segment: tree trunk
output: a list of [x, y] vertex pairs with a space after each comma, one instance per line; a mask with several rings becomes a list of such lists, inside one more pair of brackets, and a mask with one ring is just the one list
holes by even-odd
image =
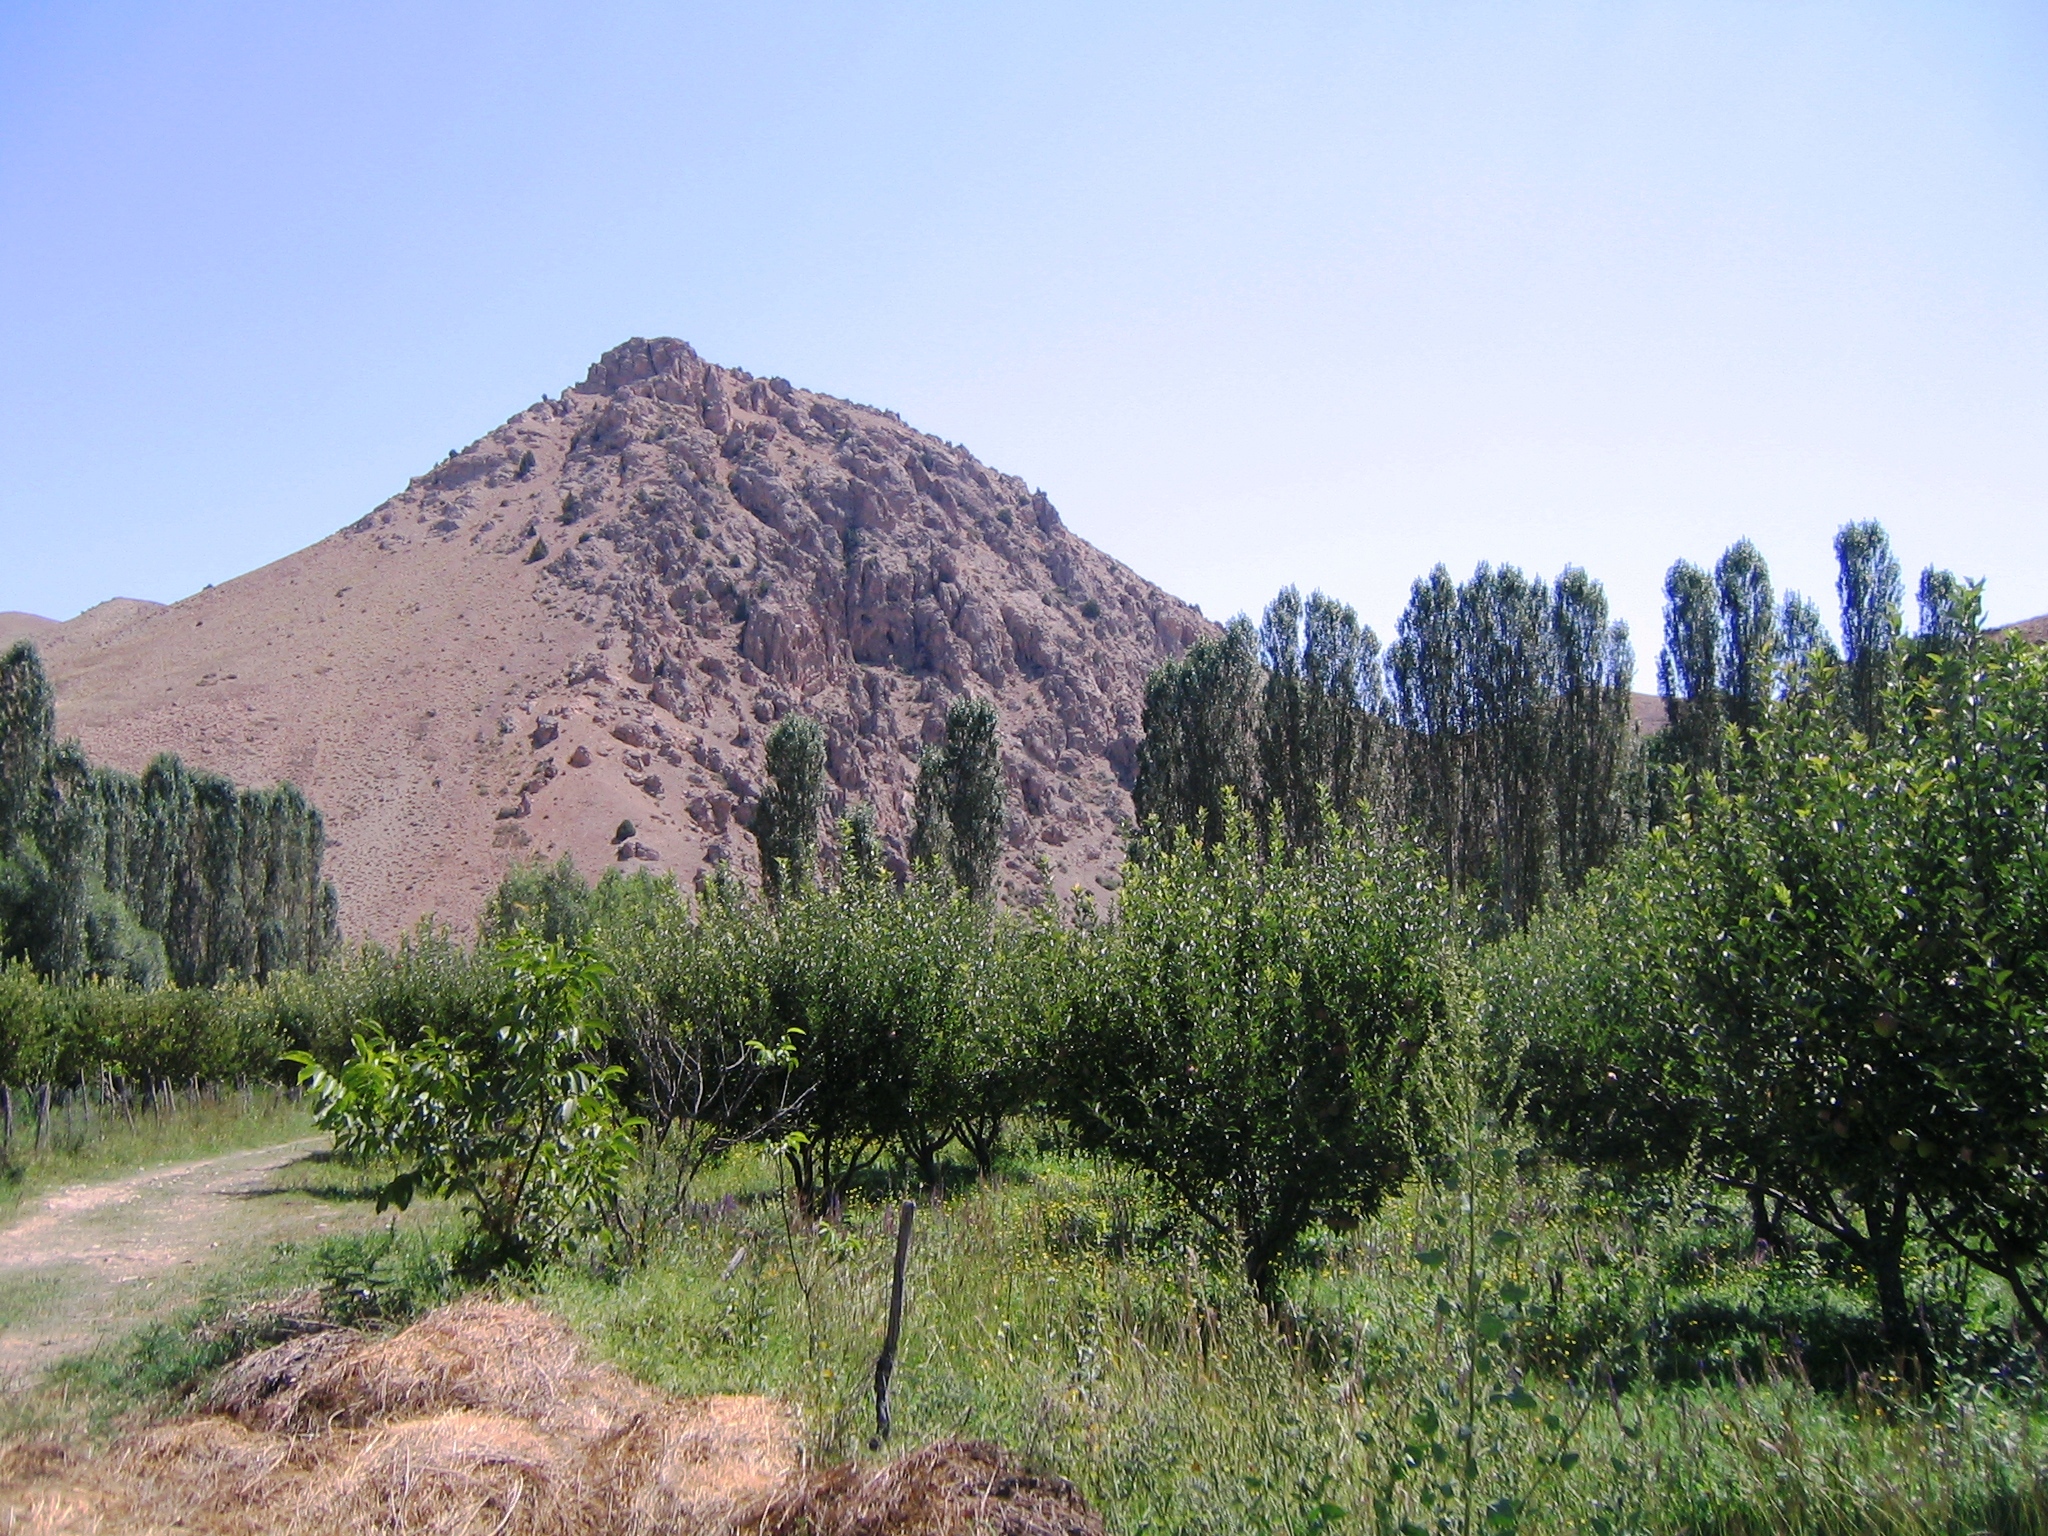
[[1903, 1276], [1903, 1255], [1908, 1227], [1906, 1202], [1901, 1198], [1892, 1208], [1876, 1207], [1865, 1210], [1867, 1238], [1858, 1257], [1871, 1274], [1876, 1288], [1882, 1332], [1887, 1345], [1916, 1375], [1915, 1385], [1925, 1385], [1932, 1365], [1927, 1340], [1907, 1296]]

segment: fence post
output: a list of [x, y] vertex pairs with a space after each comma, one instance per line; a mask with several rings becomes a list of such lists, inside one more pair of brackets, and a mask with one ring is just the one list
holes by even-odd
[[41, 1151], [49, 1132], [51, 1100], [51, 1086], [47, 1081], [40, 1086], [37, 1098], [36, 1150]]
[[916, 1204], [914, 1200], [904, 1200], [900, 1207], [890, 1308], [884, 1344], [876, 1365], [874, 1386], [876, 1402], [877, 1433], [870, 1443], [870, 1450], [879, 1450], [888, 1439], [892, 1429], [890, 1390], [900, 1337], [904, 1302], [906, 1273]]
[[11, 1086], [0, 1083], [0, 1112], [4, 1112], [4, 1150], [11, 1155], [14, 1132], [14, 1102]]

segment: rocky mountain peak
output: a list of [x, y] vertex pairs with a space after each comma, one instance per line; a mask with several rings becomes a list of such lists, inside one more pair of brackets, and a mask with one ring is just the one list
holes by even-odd
[[654, 807], [617, 858], [656, 852], [684, 872], [722, 861], [753, 871], [748, 824], [761, 786], [762, 740], [775, 721], [799, 709], [825, 726], [834, 812], [867, 799], [900, 861], [919, 752], [942, 735], [947, 704], [966, 691], [991, 698], [1002, 717], [1010, 811], [1003, 890], [1020, 902], [1084, 876], [1114, 886], [1146, 674], [1206, 630], [1200, 615], [1069, 532], [1045, 494], [883, 411], [704, 362], [684, 341], [661, 337], [612, 348], [560, 400], [545, 400], [436, 468], [351, 530], [358, 538], [463, 540], [540, 568], [533, 601], [594, 633], [592, 645], [524, 705], [530, 757], [508, 776], [499, 842], [519, 847], [520, 825], [602, 756]]

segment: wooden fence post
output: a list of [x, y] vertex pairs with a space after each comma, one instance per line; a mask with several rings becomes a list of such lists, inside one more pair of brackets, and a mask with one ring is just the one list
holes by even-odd
[[874, 1386], [876, 1402], [877, 1433], [870, 1443], [870, 1450], [878, 1450], [889, 1439], [892, 1428], [890, 1389], [900, 1338], [905, 1292], [905, 1283], [916, 1202], [905, 1199], [900, 1208], [889, 1316], [883, 1348], [876, 1365]]

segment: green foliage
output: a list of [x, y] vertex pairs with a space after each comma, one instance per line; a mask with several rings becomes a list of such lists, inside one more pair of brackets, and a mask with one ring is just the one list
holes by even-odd
[[1919, 1229], [2004, 1278], [2031, 1326], [2041, 1333], [2038, 1268], [2048, 1239], [2048, 1141], [2038, 1109], [2048, 1098], [2048, 749], [2048, 664], [2037, 651], [1998, 648], [1916, 660], [1878, 708], [1885, 727], [1873, 738], [1846, 729], [1830, 689], [1801, 689], [1773, 707], [1726, 769], [1726, 788], [1706, 783], [1692, 810], [1565, 911], [1487, 957], [1497, 1040], [1525, 1031], [1522, 1090], [1551, 1144], [1591, 1162], [1672, 1168], [1696, 1152], [1708, 1173], [1798, 1216], [1848, 1252], [1870, 1281], [1890, 1345], [1917, 1354], [1926, 1344], [1906, 1297], [1903, 1264]]
[[1004, 797], [996, 711], [988, 700], [965, 696], [953, 702], [946, 717], [946, 743], [923, 754], [914, 797], [911, 854], [916, 863], [944, 871], [977, 901], [991, 899], [1004, 822]]
[[[483, 910], [481, 921], [482, 936], [491, 943], [507, 940], [523, 929], [555, 944], [572, 945], [583, 939], [591, 924], [591, 890], [574, 866], [571, 856], [565, 853], [553, 864], [540, 857], [509, 869]], [[621, 835], [633, 836], [629, 823]]]
[[826, 756], [824, 733], [815, 720], [793, 713], [780, 722], [767, 738], [766, 757], [769, 784], [756, 809], [751, 830], [759, 846], [764, 892], [772, 898], [809, 888], [816, 882], [821, 821], [825, 802]]
[[1261, 850], [1242, 812], [1213, 851], [1175, 842], [1130, 876], [1116, 922], [1093, 931], [1079, 944], [1060, 1047], [1060, 1108], [1080, 1138], [1154, 1174], [1215, 1234], [1238, 1247], [1248, 1276], [1263, 1294], [1273, 1294], [1312, 1223], [1353, 1221], [1399, 1186], [1407, 1171], [1405, 1088], [1412, 1063], [1443, 1015], [1442, 967], [1451, 935], [1446, 901], [1416, 857], [1365, 832], [1329, 831], [1319, 851]]
[[881, 878], [885, 870], [885, 851], [874, 808], [871, 804], [862, 801], [841, 821], [839, 827], [839, 845], [842, 877], [849, 880], [873, 880]]
[[605, 1035], [590, 1007], [604, 976], [604, 966], [589, 955], [522, 932], [494, 947], [491, 955], [501, 983], [491, 1009], [465, 1018], [446, 1034], [430, 1028], [404, 1046], [378, 1021], [365, 1021], [352, 1059], [335, 1075], [306, 1052], [291, 1055], [316, 1105], [316, 1119], [345, 1155], [393, 1157], [404, 1166], [379, 1194], [379, 1206], [406, 1207], [419, 1192], [460, 1200], [474, 1228], [466, 1260], [478, 1269], [535, 1263], [559, 1255], [596, 1224], [616, 1196], [633, 1155], [632, 1124], [615, 1092], [625, 1069], [602, 1064]]
[[25, 640], [14, 643], [0, 659], [0, 856], [12, 855], [21, 836], [31, 831], [40, 813], [47, 759], [55, 747], [54, 693], [33, 646]]
[[1843, 653], [1848, 672], [1846, 701], [1849, 720], [1858, 729], [1871, 734], [1881, 725], [1884, 699], [1894, 680], [1902, 622], [1903, 586], [1899, 567], [1882, 526], [1872, 520], [1843, 526], [1835, 541], [1839, 569], [1838, 590], [1841, 605]]
[[22, 642], [0, 662], [0, 951], [28, 958], [44, 975], [194, 986], [315, 967], [339, 944], [335, 894], [321, 876], [325, 829], [318, 813], [288, 783], [267, 790], [239, 789], [223, 777], [190, 771], [173, 756], [158, 757], [139, 779], [90, 764], [74, 743], [53, 744], [50, 688], [33, 649]]
[[278, 1028], [265, 992], [253, 986], [147, 990], [122, 982], [63, 985], [42, 981], [25, 962], [0, 963], [0, 1081], [20, 1087], [46, 1083], [60, 1085], [110, 1078], [135, 1083], [199, 1080], [214, 1082], [273, 1075], [287, 1038]]
[[1665, 760], [1696, 774], [1718, 765], [1725, 706], [1721, 689], [1722, 615], [1717, 594], [1707, 572], [1683, 559], [1673, 564], [1666, 576], [1665, 643], [1659, 658], [1658, 685], [1665, 704], [1667, 727], [1660, 745]]
[[1224, 836], [1231, 802], [1241, 805], [1256, 797], [1258, 782], [1257, 720], [1263, 686], [1257, 637], [1249, 621], [1239, 617], [1220, 634], [1196, 642], [1183, 657], [1154, 671], [1147, 681], [1134, 801], [1140, 824], [1164, 839], [1180, 833], [1212, 845]]
[[1341, 820], [1355, 820], [1370, 802], [1384, 802], [1384, 791], [1377, 781], [1382, 768], [1384, 717], [1378, 637], [1348, 607], [1315, 591], [1304, 606], [1297, 590], [1289, 586], [1267, 608], [1260, 627], [1260, 656], [1266, 669], [1258, 743], [1260, 778], [1255, 805], [1270, 828], [1296, 846], [1309, 846], [1321, 836], [1326, 824], [1325, 805], [1335, 808]]
[[1513, 568], [1481, 565], [1468, 583], [1456, 584], [1441, 566], [1415, 585], [1387, 661], [1394, 718], [1401, 730], [1395, 811], [1436, 855], [1452, 886], [1476, 898], [1489, 930], [1515, 929], [1529, 920], [1561, 882], [1570, 890], [1620, 845], [1626, 819], [1628, 708], [1634, 661], [1625, 626], [1608, 620], [1604, 592], [1580, 570], [1568, 569], [1550, 589]]
[[2048, 674], [2038, 653], [2001, 653], [1908, 683], [1874, 711], [1890, 725], [1873, 738], [1844, 734], [1821, 701], [1794, 701], [1755, 736], [1754, 751], [1725, 794], [1712, 795], [1673, 852], [1685, 880], [1680, 970], [1697, 1003], [1710, 1152], [1782, 1195], [1802, 1217], [1843, 1242], [1873, 1274], [1889, 1337], [1902, 1346], [1917, 1338], [1897, 1270], [1915, 1207], [1982, 1232], [2012, 1278], [2048, 1235], [2039, 1194], [2048, 1161], [2039, 1108], [2048, 1098]]

